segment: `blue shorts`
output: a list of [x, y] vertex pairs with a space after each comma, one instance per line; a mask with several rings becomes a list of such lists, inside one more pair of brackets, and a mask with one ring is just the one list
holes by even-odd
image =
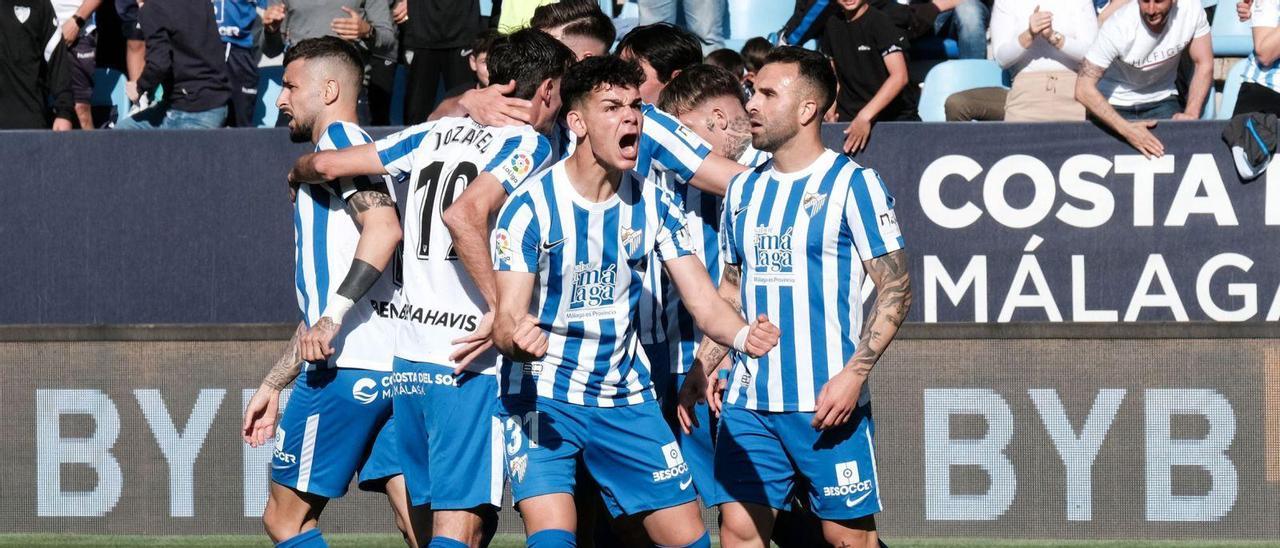
[[452, 367], [429, 363], [413, 362], [396, 357], [392, 375], [399, 447], [407, 490], [412, 506], [429, 505], [436, 510], [464, 510], [486, 505], [500, 506], [504, 487], [503, 478], [502, 427], [495, 415], [497, 407], [497, 379], [493, 376], [467, 372], [455, 377]]
[[543, 398], [502, 398], [500, 412], [506, 432], [507, 467], [514, 501], [555, 493], [574, 493], [576, 464], [581, 462], [600, 486], [604, 502], [613, 516], [629, 515], [681, 505], [696, 500], [689, 468], [655, 401], [610, 408], [587, 407]]
[[395, 438], [389, 373], [357, 369], [305, 370], [297, 379], [277, 429], [271, 476], [272, 481], [299, 491], [330, 498], [338, 498], [346, 493], [353, 476], [359, 473], [360, 489], [381, 491], [383, 480], [401, 474]]
[[717, 479], [731, 500], [768, 506], [780, 510], [789, 510], [792, 494], [800, 495], [799, 489], [807, 490], [811, 511], [823, 520], [847, 520], [874, 514], [881, 510], [873, 443], [874, 427], [869, 404], [856, 410], [845, 425], [823, 433], [811, 427], [814, 412], [763, 412], [736, 406], [725, 406], [721, 419], [715, 454], [715, 467]]
[[713, 470], [715, 425], [708, 406], [704, 401], [693, 408], [699, 424], [687, 436], [680, 427], [676, 413], [679, 392], [688, 375], [687, 373], [659, 375], [660, 370], [670, 371], [668, 347], [665, 342], [643, 346], [650, 360], [655, 389], [664, 417], [668, 422], [694, 478], [694, 485], [705, 507], [712, 507], [728, 501], [725, 491], [715, 479]]

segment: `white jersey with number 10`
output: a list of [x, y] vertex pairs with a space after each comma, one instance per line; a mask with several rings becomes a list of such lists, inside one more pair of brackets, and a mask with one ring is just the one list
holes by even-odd
[[[400, 297], [380, 313], [402, 320], [396, 341], [395, 356], [412, 361], [451, 365], [449, 358], [455, 348], [452, 342], [476, 329], [486, 308], [485, 301], [454, 251], [452, 238], [441, 215], [481, 173], [492, 173], [509, 193], [549, 163], [551, 149], [548, 140], [529, 126], [487, 127], [467, 118], [447, 118], [414, 126], [376, 141], [380, 161], [397, 182], [409, 186], [396, 194], [403, 197], [403, 247], [399, 257]], [[498, 356], [492, 349], [473, 361], [468, 370], [485, 374], [495, 374]]]

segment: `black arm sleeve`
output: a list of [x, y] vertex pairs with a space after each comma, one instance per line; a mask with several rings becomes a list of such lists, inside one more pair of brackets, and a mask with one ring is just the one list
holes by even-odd
[[336, 294], [358, 302], [364, 295], [377, 281], [382, 274], [377, 268], [358, 258], [353, 260], [349, 271], [338, 289]]

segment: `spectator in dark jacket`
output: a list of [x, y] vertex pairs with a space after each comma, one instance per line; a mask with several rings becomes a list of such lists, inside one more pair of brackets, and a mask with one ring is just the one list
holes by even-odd
[[117, 123], [117, 129], [186, 128], [219, 128], [226, 118], [228, 102], [231, 96], [225, 61], [225, 47], [221, 41], [215, 21], [213, 6], [206, 0], [164, 0], [144, 3], [139, 15], [146, 44], [146, 64], [137, 82], [126, 83], [126, 91], [131, 101], [163, 84], [164, 98], [151, 107], [137, 112]]
[[[70, 130], [75, 116], [71, 91], [67, 82], [66, 49], [62, 40], [56, 40], [50, 56], [45, 55], [46, 47], [59, 31], [52, 6], [48, 0], [0, 0], [0, 95], [0, 129], [36, 129], [52, 127], [56, 130]], [[52, 125], [47, 105], [50, 94], [55, 96]]]

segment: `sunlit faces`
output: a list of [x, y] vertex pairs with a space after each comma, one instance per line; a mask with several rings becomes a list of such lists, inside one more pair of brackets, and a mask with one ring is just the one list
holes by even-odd
[[296, 142], [306, 142], [311, 140], [315, 120], [324, 107], [323, 88], [324, 80], [314, 76], [308, 69], [312, 61], [308, 59], [300, 59], [292, 62], [285, 69], [282, 81], [282, 89], [278, 97], [276, 105], [279, 110], [290, 117], [289, 127], [291, 141]]
[[639, 65], [644, 73], [645, 79], [639, 90], [640, 97], [645, 103], [656, 104], [662, 91], [665, 87], [664, 83], [660, 81], [654, 68], [650, 65], [648, 61], [635, 56], [628, 50], [624, 50], [620, 55], [623, 59], [632, 61]]
[[799, 132], [802, 124], [810, 122], [817, 113], [819, 106], [812, 98], [806, 83], [799, 75], [798, 66], [792, 63], [772, 63], [762, 67], [755, 79], [755, 93], [746, 106], [750, 122], [751, 141], [755, 148], [769, 152], [773, 152]]
[[602, 84], [571, 107], [565, 118], [575, 135], [585, 135], [593, 154], [600, 163], [610, 169], [620, 171], [633, 169], [636, 164], [642, 121], [640, 92], [635, 88]]
[[1166, 23], [1168, 14], [1173, 8], [1176, 0], [1138, 0], [1140, 13], [1145, 24], [1151, 29], [1155, 31], [1161, 31], [1164, 24]]
[[677, 117], [681, 122], [713, 146], [711, 152], [736, 161], [751, 140], [750, 125], [746, 111], [740, 99], [736, 97], [726, 95], [705, 100], [694, 109], [684, 113]]

